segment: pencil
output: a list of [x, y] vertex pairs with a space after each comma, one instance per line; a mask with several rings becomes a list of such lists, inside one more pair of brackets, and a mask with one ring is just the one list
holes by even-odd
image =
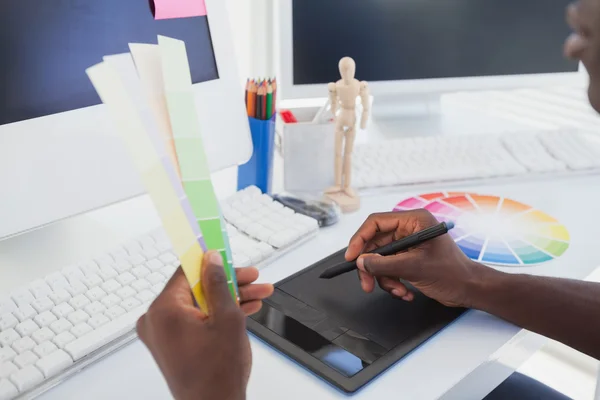
[[271, 118], [273, 114], [273, 91], [271, 83], [270, 82], [267, 86], [266, 103], [266, 116], [266, 120], [272, 119]]
[[249, 96], [248, 116], [251, 117], [255, 117], [256, 113], [256, 109], [257, 99], [256, 100], [257, 93], [257, 89], [256, 85], [254, 81], [252, 81], [250, 87]]
[[260, 120], [263, 119], [263, 113], [264, 109], [263, 100], [265, 96], [264, 89], [265, 88], [261, 85], [257, 90], [256, 110], [255, 117], [255, 118]]
[[263, 81], [262, 87], [262, 99], [261, 118], [262, 120], [266, 120], [268, 111], [267, 110], [267, 90], [266, 81]]
[[272, 114], [275, 114], [276, 112], [276, 107], [277, 89], [277, 83], [276, 78], [273, 78], [272, 87], [273, 94], [272, 99]]
[[250, 80], [248, 77], [245, 89], [245, 101], [248, 114], [249, 113], [248, 109], [249, 101], [249, 93], [251, 82], [250, 84]]

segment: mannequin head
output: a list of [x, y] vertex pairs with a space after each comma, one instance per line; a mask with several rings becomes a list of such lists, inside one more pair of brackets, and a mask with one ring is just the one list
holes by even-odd
[[340, 74], [343, 80], [348, 83], [354, 79], [355, 75], [356, 66], [354, 60], [349, 57], [345, 57], [340, 60], [339, 64], [339, 68]]

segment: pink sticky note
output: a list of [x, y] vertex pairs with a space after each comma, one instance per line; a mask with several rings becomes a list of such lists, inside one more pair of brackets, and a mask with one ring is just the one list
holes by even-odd
[[150, 4], [155, 20], [193, 17], [204, 16], [207, 14], [206, 8], [204, 0], [150, 0]]

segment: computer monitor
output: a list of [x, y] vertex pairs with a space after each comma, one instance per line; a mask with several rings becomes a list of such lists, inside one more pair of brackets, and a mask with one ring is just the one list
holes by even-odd
[[85, 69], [102, 61], [103, 56], [128, 52], [128, 43], [156, 43], [159, 34], [184, 40], [187, 48], [198, 110], [211, 170], [216, 171], [247, 162], [253, 151], [229, 25], [227, 8], [222, 0], [206, 0], [207, 16], [154, 21], [148, 0], [72, 0], [10, 0], [4, 3], [0, 19], [0, 55], [0, 171], [0, 239], [68, 217], [143, 194], [144, 189], [110, 118], [86, 74]]
[[279, 47], [281, 99], [318, 98], [327, 96], [326, 83], [339, 79], [338, 62], [344, 56], [353, 57], [357, 65], [357, 79], [368, 81], [375, 98], [399, 95], [419, 95], [479, 89], [489, 89], [562, 84], [581, 81], [578, 64], [565, 59], [562, 54], [563, 42], [570, 32], [565, 20], [565, 10], [570, 0], [378, 0], [374, 1], [352, 0], [307, 1], [302, 0], [280, 0], [278, 6], [280, 40]]

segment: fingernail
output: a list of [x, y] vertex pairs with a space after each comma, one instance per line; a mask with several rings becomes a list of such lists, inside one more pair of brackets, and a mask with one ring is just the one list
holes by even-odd
[[212, 252], [210, 255], [209, 261], [214, 265], [219, 266], [223, 266], [223, 260], [221, 254], [217, 252]]
[[403, 294], [397, 289], [393, 289], [392, 292], [393, 295], [397, 297], [403, 297]]
[[357, 264], [357, 268], [361, 270], [366, 272], [365, 266], [364, 263], [364, 258], [362, 257], [358, 259], [356, 263]]

